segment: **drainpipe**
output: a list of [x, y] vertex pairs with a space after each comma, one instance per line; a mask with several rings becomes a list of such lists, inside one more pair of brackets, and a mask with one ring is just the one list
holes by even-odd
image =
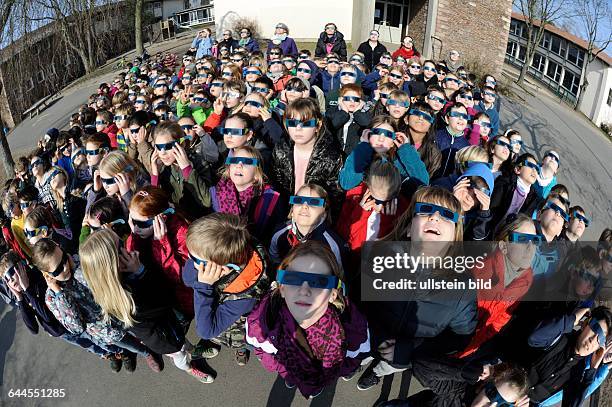
[[432, 38], [435, 34], [436, 30], [437, 16], [438, 4], [438, 0], [428, 0], [428, 11], [426, 29], [424, 42], [423, 53], [425, 58], [430, 59], [432, 58], [433, 50], [432, 48], [433, 44]]

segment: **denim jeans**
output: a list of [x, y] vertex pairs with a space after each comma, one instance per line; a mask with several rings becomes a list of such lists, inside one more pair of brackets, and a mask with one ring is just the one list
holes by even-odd
[[120, 340], [114, 344], [119, 347], [127, 350], [131, 352], [139, 355], [145, 357], [149, 356], [151, 353], [150, 349], [133, 336], [131, 334], [127, 334]]
[[83, 334], [78, 335], [70, 333], [66, 333], [60, 337], [70, 343], [80, 347], [84, 349], [101, 357], [107, 356], [110, 352], [93, 342], [90, 336], [85, 332], [81, 333]]

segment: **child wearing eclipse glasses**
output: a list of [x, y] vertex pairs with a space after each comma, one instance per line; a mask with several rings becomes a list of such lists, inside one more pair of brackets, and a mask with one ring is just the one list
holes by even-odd
[[242, 146], [233, 150], [233, 155], [226, 158], [225, 164], [220, 170], [220, 179], [216, 185], [210, 188], [210, 192], [213, 211], [237, 215], [247, 220], [252, 234], [263, 241], [268, 241], [272, 232], [271, 228], [275, 226], [281, 219], [280, 202], [280, 194], [272, 189], [267, 182], [263, 169], [262, 157], [258, 150], [251, 146]]
[[[463, 291], [449, 303], [447, 298], [432, 290], [423, 297], [416, 298], [412, 301], [367, 303], [366, 314], [372, 325], [372, 347], [376, 352], [367, 361], [374, 361], [358, 380], [358, 390], [367, 390], [378, 384], [381, 377], [406, 370], [418, 352], [418, 343], [426, 344], [435, 339], [436, 351], [444, 355], [462, 350], [469, 342], [477, 324], [477, 306], [475, 290], [468, 289]], [[394, 230], [382, 240], [389, 241], [402, 241], [409, 242], [409, 249], [428, 256], [448, 256], [453, 248], [447, 243], [463, 241], [463, 213], [460, 202], [448, 191], [438, 187], [421, 187], [413, 196], [408, 208], [396, 223]], [[434, 271], [426, 269], [420, 273], [425, 278]], [[397, 315], [407, 315], [399, 322]], [[459, 275], [453, 271], [451, 276], [455, 279]], [[441, 269], [438, 274], [448, 272]]]
[[186, 241], [189, 257], [182, 271], [183, 280], [187, 286], [193, 288], [194, 292], [196, 331], [204, 341], [200, 341], [194, 352], [198, 357], [211, 358], [218, 354], [220, 344], [229, 347], [234, 353], [235, 359], [239, 366], [243, 366], [248, 362], [250, 354], [246, 347], [245, 329], [246, 317], [269, 287], [269, 262], [265, 248], [251, 238], [245, 221], [235, 215], [220, 213], [215, 213], [199, 219], [191, 224], [187, 233]]
[[320, 394], [326, 386], [332, 384], [341, 377], [350, 377], [359, 367], [362, 360], [370, 350], [370, 338], [367, 321], [352, 302], [345, 296], [342, 269], [338, 264], [333, 253], [321, 243], [310, 241], [296, 246], [281, 263], [276, 278], [277, 286], [259, 302], [247, 318], [246, 340], [253, 347], [264, 368], [272, 372], [277, 372], [285, 381], [286, 386], [290, 388], [296, 387], [305, 398], [313, 398]]
[[129, 217], [128, 221], [131, 232], [127, 238], [125, 246], [129, 252], [138, 251], [141, 262], [148, 268], [154, 267], [162, 271], [170, 283], [175, 294], [177, 308], [188, 321], [192, 320], [194, 315], [193, 306], [193, 290], [185, 286], [181, 278], [181, 270], [188, 258], [188, 252], [185, 241], [189, 223], [181, 214], [176, 212], [169, 202], [167, 194], [161, 188], [150, 186], [145, 186], [134, 194], [129, 207]]
[[398, 133], [395, 121], [391, 116], [382, 115], [373, 118], [369, 130], [365, 130], [362, 136], [362, 140], [353, 150], [346, 160], [345, 164], [340, 173], [339, 182], [341, 187], [346, 190], [350, 190], [361, 183], [368, 168], [376, 157], [380, 157], [393, 163], [398, 169], [402, 178], [402, 182], [410, 179], [416, 184], [428, 185], [429, 181], [429, 175], [426, 168], [414, 146], [407, 142], [404, 133]]
[[182, 208], [189, 219], [194, 219], [206, 213], [211, 205], [209, 190], [211, 180], [210, 167], [200, 158], [195, 156], [190, 148], [191, 137], [186, 136], [180, 125], [176, 123], [162, 123], [155, 128], [153, 137], [154, 143], [154, 150], [151, 156], [151, 185], [162, 187], [170, 196], [170, 200], [173, 204]]

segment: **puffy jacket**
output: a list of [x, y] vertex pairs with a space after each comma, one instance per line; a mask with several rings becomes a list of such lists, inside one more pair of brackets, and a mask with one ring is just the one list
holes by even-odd
[[264, 247], [257, 242], [246, 265], [239, 271], [234, 271], [222, 277], [218, 281], [211, 285], [198, 281], [198, 272], [192, 259], [188, 259], [183, 269], [183, 279], [186, 285], [194, 289], [196, 325], [196, 330], [199, 336], [206, 339], [215, 339], [229, 347], [239, 349], [245, 347], [245, 327], [246, 317], [251, 311], [255, 305], [257, 300], [263, 297], [265, 292], [269, 289], [270, 281], [269, 275], [270, 271], [269, 261]]
[[[350, 154], [356, 145], [359, 143], [362, 131], [370, 124], [371, 118], [370, 113], [359, 110], [351, 114], [337, 108], [330, 108], [326, 113], [326, 120], [328, 129], [335, 136], [342, 147], [345, 154]], [[347, 130], [346, 139], [344, 137], [344, 128], [346, 124], [351, 118], [352, 120]]]
[[[128, 251], [138, 251], [142, 262], [145, 263], [149, 262], [163, 272], [172, 286], [175, 294], [177, 309], [190, 319], [194, 317], [193, 302], [193, 290], [185, 286], [181, 277], [181, 270], [189, 256], [186, 244], [186, 236], [189, 225], [185, 219], [178, 215], [170, 215], [166, 217], [166, 222], [167, 233], [162, 239], [158, 240], [152, 237], [148, 239], [143, 239], [133, 233], [128, 236], [126, 243], [126, 247]], [[144, 253], [152, 255], [146, 259]]]
[[[340, 185], [344, 190], [349, 190], [357, 186], [363, 181], [365, 172], [369, 167], [375, 155], [375, 151], [368, 142], [360, 142], [353, 150], [346, 160], [346, 162], [340, 173], [339, 179]], [[420, 184], [429, 185], [429, 175], [426, 168], [414, 146], [407, 144], [402, 144], [397, 150], [393, 163], [399, 170], [403, 180], [405, 181], [409, 178], [413, 178]]]
[[485, 259], [483, 267], [476, 267], [472, 269], [472, 275], [474, 279], [490, 280], [492, 285], [491, 289], [479, 291], [478, 296], [478, 325], [470, 343], [460, 356], [466, 356], [474, 352], [485, 342], [494, 336], [510, 321], [513, 311], [532, 285], [533, 275], [531, 268], [526, 269], [506, 286], [505, 281], [505, 270], [506, 266], [505, 255], [498, 249]]
[[[336, 139], [328, 133], [320, 134], [314, 146], [305, 174], [305, 183], [315, 183], [325, 188], [328, 193], [333, 212], [338, 213], [341, 207], [344, 193], [338, 184], [338, 177], [343, 161], [342, 149]], [[295, 190], [295, 173], [293, 152], [294, 142], [289, 139], [283, 139], [274, 147], [273, 154], [272, 179], [275, 190], [281, 193], [283, 199], [288, 200], [289, 196], [293, 195]]]
[[244, 46], [244, 48], [248, 51], [246, 52], [252, 53], [260, 50], [259, 42], [252, 38], [249, 38], [249, 41]]
[[[360, 204], [364, 194], [368, 190], [364, 182], [347, 192], [346, 198], [336, 227], [338, 232], [348, 243], [351, 250], [358, 253], [366, 240], [368, 224], [368, 220], [372, 212], [364, 210]], [[407, 199], [402, 196], [398, 198], [397, 210], [395, 215], [380, 214], [381, 218], [378, 233], [373, 239], [384, 237], [391, 232], [396, 223], [397, 218], [407, 209], [409, 203]]]
[[402, 45], [397, 50], [393, 52], [392, 57], [395, 61], [400, 55], [402, 57], [407, 61], [411, 59], [412, 58], [418, 58], [420, 57], [420, 53], [414, 48], [413, 48], [409, 50]]
[[[453, 290], [452, 294], [444, 290], [430, 290], [426, 293], [421, 290], [415, 294], [414, 300], [374, 302], [364, 303], [372, 331], [372, 347], [376, 348], [386, 339], [396, 339], [393, 365], [399, 367], [405, 367], [409, 366], [415, 352], [420, 349], [424, 352], [433, 350], [439, 354], [447, 354], [463, 350], [468, 344], [477, 325], [477, 303], [475, 290], [467, 289], [463, 291]], [[425, 280], [431, 277], [425, 273], [417, 274], [418, 278]]]
[[317, 85], [322, 89], [325, 94], [329, 93], [331, 91], [338, 90], [340, 87], [340, 71], [336, 73], [333, 77], [327, 70], [322, 70], [319, 74]]
[[335, 36], [333, 46], [329, 52], [327, 51], [326, 46], [328, 43], [327, 41], [326, 43], [327, 37], [326, 31], [321, 33], [317, 42], [315, 52], [315, 57], [323, 58], [329, 53], [336, 53], [341, 61], [347, 61], [347, 50], [346, 43], [344, 39], [344, 35], [340, 32], [336, 31], [334, 35]]
[[276, 46], [280, 47], [283, 56], [290, 56], [297, 57], [299, 51], [295, 42], [293, 38], [287, 37], [279, 44], [274, 44], [272, 40], [269, 40], [268, 44], [267, 49], [266, 55], [269, 55], [271, 48]]
[[370, 351], [370, 338], [368, 324], [365, 318], [353, 303], [346, 299], [347, 304], [343, 312], [338, 314], [344, 336], [342, 347], [345, 351], [345, 357], [339, 365], [325, 368], [319, 360], [316, 366], [320, 366], [320, 374], [311, 376], [307, 383], [296, 378], [296, 372], [288, 369], [282, 362], [282, 355], [285, 351], [279, 337], [283, 333], [296, 336], [296, 332], [290, 331], [288, 327], [280, 327], [279, 311], [271, 300], [271, 294], [269, 294], [260, 301], [247, 318], [246, 331], [246, 341], [254, 347], [258, 358], [268, 371], [276, 372], [289, 383], [295, 384], [302, 394], [306, 397], [316, 394], [327, 385], [336, 381], [339, 377], [346, 376], [355, 371]]

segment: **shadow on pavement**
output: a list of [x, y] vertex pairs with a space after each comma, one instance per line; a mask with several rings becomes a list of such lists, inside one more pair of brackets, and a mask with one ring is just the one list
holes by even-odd
[[[12, 345], [15, 337], [16, 325], [16, 313], [15, 308], [6, 313], [0, 322], [0, 332], [2, 333], [0, 336], [0, 373], [3, 373], [0, 377], [0, 386], [2, 386], [4, 382], [4, 368], [8, 352]], [[3, 304], [0, 307], [0, 311], [5, 311], [4, 308], [8, 306]]]
[[[268, 407], [287, 407], [291, 406], [297, 391], [297, 387], [293, 387], [292, 389], [286, 388], [285, 381], [280, 375], [278, 375], [271, 389], [266, 405]], [[310, 404], [311, 407], [328, 407], [333, 405], [333, 402], [336, 391], [337, 381], [324, 388], [323, 392], [311, 400]], [[298, 397], [302, 397], [300, 393], [298, 391]]]

